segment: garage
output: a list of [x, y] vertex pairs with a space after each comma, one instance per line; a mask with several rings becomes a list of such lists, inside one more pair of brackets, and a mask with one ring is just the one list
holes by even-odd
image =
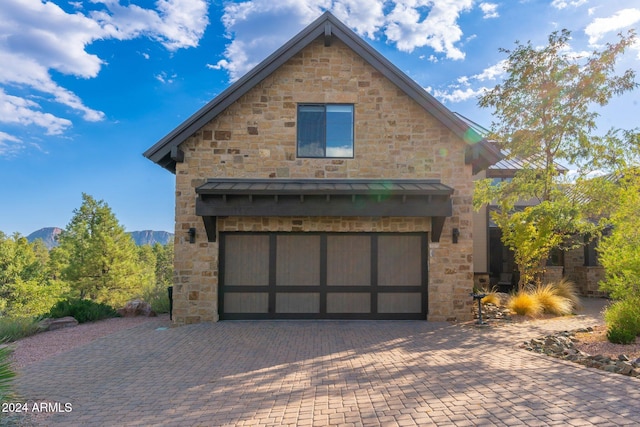
[[219, 285], [219, 314], [221, 319], [426, 319], [428, 306], [427, 233], [366, 233], [220, 232]]

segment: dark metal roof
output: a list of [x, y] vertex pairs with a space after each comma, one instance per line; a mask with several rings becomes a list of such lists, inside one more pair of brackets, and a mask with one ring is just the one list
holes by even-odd
[[445, 218], [451, 216], [453, 211], [451, 196], [455, 190], [434, 180], [345, 180], [245, 179], [211, 179], [197, 188], [196, 215], [202, 216], [209, 241], [216, 241], [216, 218], [230, 216], [293, 217], [431, 217], [431, 241], [438, 241], [442, 232]]
[[196, 193], [202, 195], [325, 195], [391, 195], [422, 196], [426, 195], [439, 196], [449, 196], [454, 193], [454, 189], [434, 180], [341, 180], [319, 179], [315, 180], [263, 179], [248, 180], [244, 179], [211, 179], [196, 189]]
[[466, 162], [472, 164], [475, 173], [498, 161], [501, 157], [499, 151], [473, 129], [455, 115], [404, 73], [374, 49], [333, 15], [327, 11], [258, 65], [186, 120], [145, 152], [144, 156], [174, 173], [176, 161], [180, 159], [176, 150], [179, 145], [291, 58], [319, 37], [324, 37], [326, 44], [329, 37], [336, 37], [353, 50], [384, 76], [390, 80], [426, 110], [462, 139], [469, 144], [469, 151], [466, 157]]
[[[488, 167], [490, 176], [492, 171], [493, 172], [507, 171], [512, 172], [528, 168], [540, 168], [544, 164], [541, 158], [536, 159], [532, 158], [526, 159], [525, 160], [515, 157], [509, 157], [509, 154], [501, 150], [500, 151], [501, 159]], [[476, 132], [484, 138], [486, 138], [490, 133], [490, 131], [484, 127], [468, 118], [456, 112], [455, 115], [471, 127]], [[555, 166], [558, 172], [564, 173], [569, 170], [556, 162]], [[494, 139], [489, 141], [493, 143], [494, 147], [498, 146], [497, 142]]]

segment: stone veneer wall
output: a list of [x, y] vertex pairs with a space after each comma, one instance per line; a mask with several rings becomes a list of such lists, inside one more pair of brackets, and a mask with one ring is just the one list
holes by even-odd
[[599, 289], [599, 282], [605, 278], [605, 269], [600, 266], [582, 266], [575, 269], [575, 282], [579, 292], [582, 296], [597, 297], [605, 297], [609, 295]]
[[[185, 154], [184, 162], [176, 165], [176, 205], [174, 301], [174, 323], [182, 324], [217, 320], [218, 242], [207, 242], [202, 219], [195, 214], [196, 188], [208, 178], [223, 177], [262, 178], [355, 178], [437, 179], [454, 188], [452, 218], [447, 218], [440, 242], [429, 244], [429, 320], [470, 319], [472, 301], [468, 294], [473, 287], [472, 250], [472, 199], [473, 185], [470, 166], [464, 164], [465, 143], [337, 39], [329, 48], [324, 46], [322, 40], [316, 40], [180, 145]], [[308, 159], [296, 157], [296, 116], [298, 102], [311, 103], [353, 103], [355, 107], [354, 159]], [[399, 231], [430, 231], [430, 218], [268, 218], [233, 217], [218, 220], [219, 231], [247, 230], [264, 231]], [[452, 227], [460, 229], [459, 244], [451, 244]], [[189, 244], [187, 230], [196, 227], [196, 244]]]
[[565, 252], [565, 276], [570, 280], [574, 282], [579, 293], [584, 296], [599, 297], [604, 297], [608, 295], [607, 293], [599, 290], [599, 282], [605, 278], [605, 269], [601, 266], [585, 266], [584, 247], [581, 247]]

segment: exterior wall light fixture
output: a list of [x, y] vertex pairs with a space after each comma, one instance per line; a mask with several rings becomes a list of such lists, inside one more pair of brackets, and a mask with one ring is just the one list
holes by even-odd
[[458, 243], [458, 239], [460, 235], [460, 232], [458, 228], [453, 228], [452, 233], [452, 243], [456, 244]]

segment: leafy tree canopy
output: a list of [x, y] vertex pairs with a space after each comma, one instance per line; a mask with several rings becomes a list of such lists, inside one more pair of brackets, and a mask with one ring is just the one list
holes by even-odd
[[[492, 136], [509, 158], [521, 160], [525, 166], [511, 179], [494, 186], [490, 179], [477, 182], [474, 203], [477, 208], [488, 203], [497, 204], [499, 209], [491, 215], [502, 231], [504, 243], [514, 251], [522, 286], [542, 272], [551, 249], [569, 245], [571, 236], [580, 233], [595, 236], [600, 228], [594, 226], [593, 217], [585, 207], [595, 207], [605, 214], [607, 197], [591, 198], [597, 182], [586, 179], [588, 173], [597, 170], [618, 171], [638, 161], [640, 150], [640, 133], [636, 130], [627, 131], [612, 129], [602, 135], [597, 133], [597, 119], [599, 115], [592, 107], [606, 106], [612, 97], [632, 90], [638, 86], [633, 69], [618, 75], [615, 69], [616, 61], [635, 40], [634, 31], [619, 36], [619, 41], [582, 58], [570, 50], [570, 31], [563, 30], [550, 34], [547, 45], [541, 48], [517, 42], [514, 50], [500, 49], [508, 55], [506, 63], [507, 79], [479, 98], [479, 106], [493, 109], [495, 120], [492, 124]], [[579, 178], [570, 184], [563, 177], [564, 169], [562, 164], [578, 166]]]

